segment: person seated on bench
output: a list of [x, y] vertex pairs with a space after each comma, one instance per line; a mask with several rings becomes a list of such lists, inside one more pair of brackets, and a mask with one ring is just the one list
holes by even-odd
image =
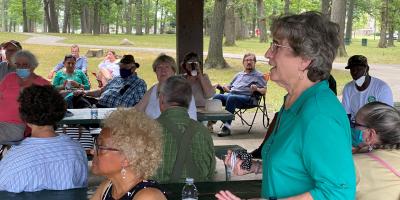
[[[71, 55], [76, 58], [76, 61], [75, 66], [77, 70], [81, 70], [84, 74], [87, 74], [87, 70], [88, 64], [87, 58], [84, 56], [80, 56], [79, 53], [79, 46], [75, 44], [71, 46]], [[49, 74], [47, 78], [50, 79], [52, 79], [55, 73], [62, 69], [64, 66], [64, 61], [59, 62]]]
[[[175, 74], [177, 70], [177, 66], [175, 60], [170, 56], [164, 54], [160, 54], [154, 61], [152, 66], [155, 73], [157, 77], [158, 83], [154, 84], [146, 93], [143, 98], [135, 107], [138, 110], [146, 113], [150, 118], [155, 119], [159, 117], [161, 113], [159, 105], [159, 100], [158, 96], [160, 85], [162, 85], [167, 79]], [[190, 118], [197, 120], [197, 112], [195, 102], [192, 94], [192, 99], [190, 103], [188, 111]]]
[[99, 71], [99, 73], [96, 78], [101, 81], [102, 86], [105, 86], [109, 81], [118, 76], [120, 76], [120, 74], [117, 57], [117, 56], [115, 52], [116, 51], [108, 50], [106, 56], [102, 62], [98, 65]]
[[24, 89], [18, 100], [20, 104], [20, 115], [22, 119], [32, 130], [31, 137], [26, 138], [19, 144], [11, 148], [0, 162], [0, 190], [12, 192], [31, 192], [43, 190], [63, 190], [87, 187], [88, 165], [86, 154], [81, 145], [66, 135], [62, 134], [56, 134], [53, 127], [64, 117], [66, 110], [66, 106], [63, 98], [55, 88], [49, 85], [43, 86], [34, 85]]
[[66, 55], [63, 64], [65, 68], [65, 70], [61, 70], [57, 72], [53, 80], [53, 84], [55, 88], [57, 88], [64, 97], [67, 103], [67, 107], [70, 108], [74, 108], [73, 102], [77, 97], [78, 96], [74, 96], [72, 91], [80, 89], [81, 90], [89, 90], [90, 88], [89, 82], [87, 76], [80, 70], [76, 70], [75, 63], [76, 65], [76, 58], [72, 55]]
[[83, 95], [95, 97], [100, 97], [97, 103], [97, 107], [105, 108], [126, 107], [132, 107], [136, 105], [143, 97], [146, 91], [147, 87], [145, 81], [139, 78], [135, 72], [137, 68], [139, 68], [139, 63], [136, 63], [134, 57], [131, 55], [124, 55], [118, 64], [120, 68], [120, 76], [116, 77], [109, 82], [106, 86], [99, 89], [88, 91], [76, 91], [75, 95], [83, 94]]
[[215, 89], [212, 85], [210, 80], [207, 74], [203, 73], [202, 68], [202, 63], [198, 55], [194, 52], [190, 52], [184, 56], [183, 61], [181, 64], [181, 68], [185, 71], [184, 77], [188, 80], [192, 88], [192, 92], [194, 96], [196, 107], [204, 107], [207, 99], [213, 97], [215, 93]]
[[18, 110], [20, 106], [17, 100], [19, 96], [21, 91], [25, 88], [31, 86], [32, 84], [41, 85], [50, 85], [50, 82], [38, 75], [34, 73], [35, 70], [38, 65], [38, 62], [35, 56], [31, 52], [24, 50], [22, 50], [17, 52], [11, 60], [16, 66], [16, 72], [12, 72], [8, 73], [5, 77], [0, 83], [0, 105], [1, 109], [0, 114], [0, 144], [11, 142], [19, 141], [23, 139], [26, 125], [20, 117]]
[[[247, 105], [253, 105], [252, 96], [254, 92], [258, 92], [261, 94], [265, 94], [266, 90], [266, 81], [264, 78], [263, 74], [255, 69], [256, 59], [255, 54], [249, 53], [244, 55], [243, 59], [243, 63], [244, 71], [237, 73], [229, 85], [223, 86], [217, 84], [217, 88], [228, 93], [222, 94], [217, 94], [212, 98], [221, 100], [226, 110], [234, 114], [236, 108]], [[225, 121], [222, 130], [218, 134], [219, 137], [227, 136], [231, 134], [230, 126], [232, 121]]]
[[198, 181], [210, 181], [214, 175], [216, 162], [215, 157], [213, 141], [206, 127], [201, 123], [190, 118], [187, 111], [192, 97], [191, 87], [187, 80], [180, 76], [171, 76], [161, 85], [159, 98], [161, 114], [157, 121], [163, 126], [163, 160], [154, 178], [162, 183], [175, 182], [183, 182], [186, 177], [191, 177]]
[[157, 182], [149, 179], [156, 171], [162, 159], [162, 129], [159, 123], [149, 118], [143, 113], [134, 109], [117, 109], [108, 116], [103, 122], [103, 128], [95, 143], [94, 149], [90, 152], [93, 154], [92, 170], [93, 174], [104, 176], [108, 179], [102, 182], [91, 199], [96, 200], [124, 199], [147, 200], [167, 200], [166, 195]]

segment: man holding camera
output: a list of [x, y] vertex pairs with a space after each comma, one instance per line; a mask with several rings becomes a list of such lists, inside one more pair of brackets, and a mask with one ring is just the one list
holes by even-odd
[[[222, 86], [218, 84], [217, 87], [221, 92], [223, 94], [217, 94], [212, 98], [221, 100], [226, 110], [234, 114], [236, 108], [239, 108], [246, 105], [253, 105], [252, 96], [256, 91], [261, 94], [265, 94], [266, 90], [266, 81], [264, 78], [263, 74], [255, 69], [256, 59], [255, 54], [251, 53], [246, 53], [243, 58], [243, 62], [244, 70], [236, 74], [234, 78], [229, 85]], [[218, 134], [219, 137], [227, 136], [231, 134], [230, 127], [231, 121], [225, 121], [222, 130]]]
[[12, 61], [11, 63], [11, 59], [17, 51], [21, 50], [22, 48], [21, 44], [17, 41], [13, 40], [11, 40], [2, 44], [1, 45], [1, 52], [2, 62], [0, 62], [0, 82], [8, 73], [16, 71], [15, 70], [15, 65]]

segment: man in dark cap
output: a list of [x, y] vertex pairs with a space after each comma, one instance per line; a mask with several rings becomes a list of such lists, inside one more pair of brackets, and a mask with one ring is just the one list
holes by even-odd
[[9, 41], [1, 44], [1, 51], [2, 61], [0, 64], [0, 82], [5, 76], [5, 75], [11, 72], [15, 71], [15, 64], [11, 62], [11, 59], [17, 51], [21, 50], [22, 48], [21, 44], [18, 41], [12, 40]]
[[100, 97], [97, 106], [100, 107], [106, 107], [110, 108], [117, 107], [132, 107], [136, 105], [142, 98], [147, 90], [147, 86], [144, 80], [140, 79], [137, 75], [135, 71], [140, 66], [139, 63], [136, 63], [134, 57], [131, 55], [124, 55], [118, 64], [119, 64], [120, 68], [120, 75], [114, 78], [105, 86], [100, 89], [89, 91], [82, 91], [86, 96]]
[[369, 67], [368, 62], [366, 57], [362, 55], [355, 55], [350, 57], [348, 61], [348, 65], [344, 69], [350, 69], [350, 73], [353, 79], [353, 80], [345, 85], [343, 92], [342, 103], [348, 115], [350, 120], [355, 120], [355, 116], [358, 110], [364, 105], [370, 102], [379, 101], [387, 104], [393, 106], [393, 97], [392, 92], [388, 84], [381, 80], [377, 78], [373, 77], [369, 75]]

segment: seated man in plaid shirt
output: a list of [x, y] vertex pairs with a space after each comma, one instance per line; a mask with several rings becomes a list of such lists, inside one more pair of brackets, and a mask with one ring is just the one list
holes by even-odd
[[135, 71], [140, 65], [136, 63], [132, 55], [124, 55], [118, 64], [119, 64], [120, 68], [120, 76], [116, 77], [109, 82], [106, 86], [100, 89], [89, 91], [82, 91], [84, 95], [96, 97], [100, 97], [97, 103], [97, 107], [105, 108], [124, 107], [132, 107], [136, 105], [142, 98], [147, 90], [146, 82], [137, 76]]

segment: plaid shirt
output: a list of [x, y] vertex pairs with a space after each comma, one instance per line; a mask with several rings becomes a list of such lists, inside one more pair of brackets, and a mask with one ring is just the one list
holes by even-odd
[[[180, 180], [184, 183], [185, 177], [193, 177], [197, 181], [210, 181], [214, 175], [216, 162], [215, 157], [213, 141], [208, 129], [201, 123], [195, 121], [194, 126], [188, 127], [189, 125], [190, 119], [186, 108], [178, 107], [172, 107], [174, 108], [169, 108], [165, 111], [161, 113], [160, 117], [156, 120], [163, 126], [163, 140], [164, 144], [163, 149], [163, 157], [162, 162], [156, 174], [153, 178], [159, 182], [163, 183], [170, 182], [174, 164], [176, 160], [177, 156], [178, 147], [181, 141], [183, 135], [187, 128], [189, 128], [194, 134], [190, 150], [193, 162], [195, 163], [186, 163], [182, 168], [182, 172]], [[175, 127], [175, 129], [169, 129], [166, 127]], [[195, 170], [199, 174], [192, 174]], [[194, 166], [196, 170], [192, 169], [190, 166]]]
[[124, 79], [119, 76], [114, 78], [105, 86], [105, 91], [101, 95], [99, 101], [100, 105], [112, 108], [117, 107], [132, 107], [136, 105], [142, 98], [146, 92], [147, 88], [145, 81], [136, 76], [137, 75], [132, 75]]

